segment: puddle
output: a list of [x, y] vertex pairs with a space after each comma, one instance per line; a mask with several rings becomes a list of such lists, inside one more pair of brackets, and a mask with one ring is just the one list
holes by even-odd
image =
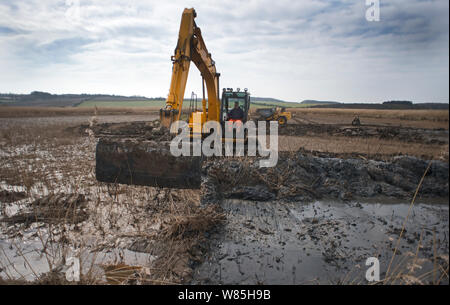
[[[67, 260], [71, 257], [79, 258], [81, 275], [89, 275], [99, 281], [104, 283], [112, 281], [109, 277], [123, 279], [125, 275], [118, 272], [109, 274], [105, 266], [128, 266], [128, 271], [135, 269], [142, 269], [142, 266], [149, 266], [157, 258], [149, 254], [132, 251], [125, 249], [112, 249], [107, 251], [91, 252], [85, 250], [80, 254], [70, 248], [63, 250], [56, 245], [51, 245], [52, 249], [46, 249], [46, 255], [43, 250], [43, 244], [37, 237], [36, 240], [26, 241], [18, 239], [0, 240], [0, 276], [4, 279], [17, 279], [21, 280], [32, 281], [43, 274], [49, 272], [49, 261], [54, 266], [63, 256]], [[61, 265], [63, 274], [66, 267]]]
[[[222, 231], [215, 238], [211, 253], [207, 260], [196, 269], [193, 284], [305, 284], [318, 283], [322, 284], [351, 283], [368, 284], [364, 277], [367, 269], [365, 263], [368, 257], [378, 257], [382, 280], [388, 267], [404, 220], [408, 212], [409, 204], [405, 203], [400, 204], [315, 202], [308, 204], [269, 202], [260, 202], [237, 200], [225, 200], [221, 204], [227, 214], [227, 222]], [[422, 235], [418, 257], [420, 264], [411, 274], [412, 280], [417, 278], [424, 283], [433, 280], [431, 276], [422, 276], [433, 269], [434, 253], [434, 245], [439, 258], [437, 263], [446, 264], [440, 259], [441, 255], [448, 266], [448, 236], [449, 230], [448, 205], [420, 203], [414, 205], [407, 223], [395, 258], [391, 267], [391, 274], [409, 273], [408, 268], [416, 252]]]

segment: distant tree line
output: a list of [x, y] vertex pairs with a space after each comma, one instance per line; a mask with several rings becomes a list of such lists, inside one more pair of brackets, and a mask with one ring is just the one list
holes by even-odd
[[129, 96], [114, 95], [102, 94], [89, 94], [85, 93], [77, 94], [52, 94], [47, 92], [39, 91], [33, 91], [29, 94], [22, 94], [4, 93], [0, 93], [0, 98], [6, 99], [27, 101], [38, 100], [64, 99], [70, 98], [71, 99], [89, 100], [94, 99], [106, 99], [110, 98], [112, 100], [122, 99], [125, 100], [145, 100], [154, 101], [165, 100], [165, 97], [155, 97], [149, 98], [142, 96], [137, 95]]
[[381, 104], [386, 105], [405, 105], [409, 106], [413, 104], [412, 101], [405, 101], [397, 100], [394, 100], [390, 101], [386, 101]]
[[424, 109], [422, 110], [429, 109], [440, 109], [444, 110], [449, 109], [449, 103], [415, 103], [417, 104], [409, 103], [384, 103], [380, 104], [368, 103], [342, 103], [340, 104], [333, 104], [313, 105], [309, 107], [314, 108], [330, 108], [353, 109]]

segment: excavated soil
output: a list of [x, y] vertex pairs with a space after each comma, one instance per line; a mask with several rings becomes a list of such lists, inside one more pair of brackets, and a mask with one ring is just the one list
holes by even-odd
[[289, 124], [284, 127], [279, 129], [279, 135], [297, 136], [316, 135], [339, 136], [352, 137], [373, 138], [395, 140], [404, 142], [408, 142], [428, 144], [435, 144], [442, 145], [448, 143], [448, 130], [442, 129], [428, 129], [396, 126], [368, 125], [354, 126], [342, 124]]
[[287, 201], [302, 202], [323, 199], [336, 199], [346, 201], [356, 199], [383, 197], [406, 200], [410, 199], [426, 170], [426, 174], [420, 191], [419, 198], [448, 198], [448, 163], [436, 160], [428, 161], [413, 157], [405, 156], [398, 156], [387, 162], [361, 159], [347, 159], [319, 157], [299, 153], [281, 153], [276, 167], [270, 168], [261, 168], [257, 158], [233, 159], [211, 159], [205, 163], [203, 172], [206, 177], [203, 184], [206, 201], [213, 198], [239, 199], [265, 201], [277, 199]]

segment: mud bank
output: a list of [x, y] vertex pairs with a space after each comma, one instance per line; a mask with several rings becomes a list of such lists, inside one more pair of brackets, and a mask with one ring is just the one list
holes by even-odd
[[344, 201], [372, 198], [392, 198], [410, 200], [414, 193], [422, 177], [426, 173], [418, 198], [448, 198], [448, 163], [434, 160], [428, 161], [408, 156], [394, 157], [390, 162], [359, 159], [348, 159], [317, 157], [299, 152], [280, 154], [277, 166], [272, 168], [260, 168], [258, 160], [249, 158], [231, 159], [217, 159], [206, 162], [203, 171], [203, 198], [205, 202], [224, 199], [238, 199], [264, 201], [277, 200], [296, 202], [306, 202], [319, 199], [336, 199]]
[[345, 124], [312, 124], [289, 124], [279, 130], [279, 135], [293, 135], [297, 136], [318, 135], [336, 136], [357, 137], [369, 138], [388, 139], [394, 139], [399, 141], [429, 144], [443, 144], [448, 143], [448, 130], [440, 129], [430, 129], [395, 126], [371, 125], [350, 126]]

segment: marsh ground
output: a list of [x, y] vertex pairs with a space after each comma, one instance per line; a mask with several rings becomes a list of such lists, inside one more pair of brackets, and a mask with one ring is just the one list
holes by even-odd
[[[387, 211], [382, 205], [390, 199], [385, 198], [375, 204], [337, 198], [335, 207], [321, 201], [297, 199], [288, 203], [252, 200], [219, 200], [214, 204], [202, 204], [204, 190], [178, 190], [99, 183], [95, 179], [95, 146], [97, 140], [88, 127], [93, 121], [94, 109], [23, 109], [19, 111], [4, 106], [0, 110], [0, 227], [0, 276], [7, 281], [35, 280], [45, 283], [60, 282], [66, 258], [71, 255], [83, 257], [84, 283], [155, 283], [206, 282], [205, 275], [213, 282], [234, 283], [254, 282], [275, 283], [298, 283], [316, 279], [346, 281], [345, 277], [359, 262], [350, 260], [342, 264], [343, 268], [327, 278], [324, 274], [349, 245], [344, 242], [338, 245], [338, 233], [324, 236], [327, 226], [347, 234], [349, 241], [366, 238], [363, 252], [370, 248], [371, 235], [362, 235], [361, 230], [372, 231], [378, 244], [383, 239], [383, 257], [387, 258], [394, 245], [414, 191]], [[296, 152], [300, 149], [306, 155], [347, 159], [388, 161], [399, 155], [409, 155], [428, 160], [433, 159], [448, 165], [448, 111], [398, 111], [297, 109], [286, 130], [280, 130], [280, 150]], [[402, 241], [402, 253], [428, 266], [433, 278], [406, 273], [406, 262], [396, 281], [403, 283], [435, 283], [448, 281], [448, 228], [448, 218], [439, 218], [443, 210], [448, 216], [448, 204], [435, 205], [433, 196], [415, 211], [423, 216], [412, 217]], [[151, 121], [157, 119], [158, 113], [155, 109], [135, 109], [97, 109], [96, 124], [111, 122]], [[253, 276], [245, 268], [262, 265], [275, 268], [274, 277], [263, 278], [263, 273]], [[317, 276], [302, 269], [305, 265], [293, 260], [309, 261], [307, 253], [316, 255]], [[283, 259], [284, 247], [279, 242], [291, 244], [288, 253], [301, 253], [301, 258], [288, 255]], [[297, 231], [285, 231], [284, 219], [290, 220]], [[362, 126], [350, 126], [355, 115], [359, 115]], [[228, 238], [243, 230], [248, 230], [238, 239]], [[254, 213], [259, 220], [252, 224], [246, 222]], [[241, 238], [255, 239], [249, 248]], [[265, 247], [279, 244], [271, 254]], [[220, 268], [229, 265], [229, 275]], [[395, 215], [390, 222], [386, 220], [391, 212]], [[269, 218], [267, 204], [274, 211]], [[293, 212], [279, 213], [287, 207]], [[275, 262], [265, 264], [270, 256]], [[224, 253], [224, 245], [232, 252]], [[367, 220], [373, 222], [373, 226], [367, 226]], [[420, 225], [413, 225], [417, 218]], [[433, 245], [438, 245], [434, 254]]]

